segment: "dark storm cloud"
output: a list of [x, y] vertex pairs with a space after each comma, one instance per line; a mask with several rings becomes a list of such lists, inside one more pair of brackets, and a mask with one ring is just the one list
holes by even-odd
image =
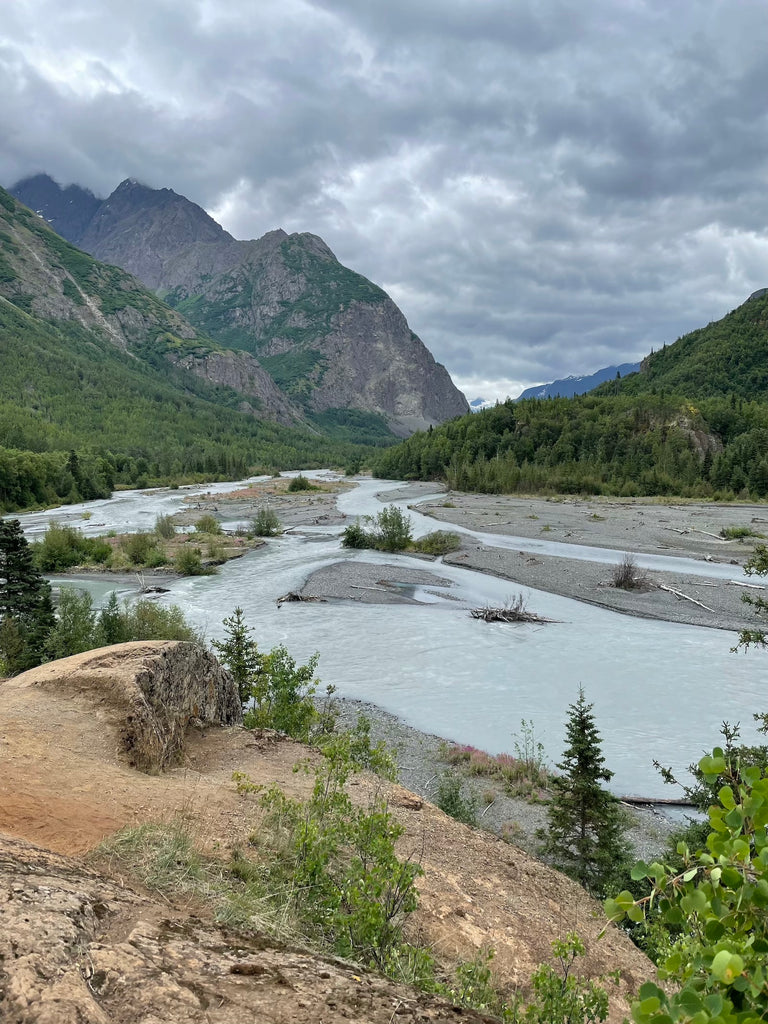
[[106, 195], [126, 175], [174, 189], [204, 206], [241, 238], [277, 227], [320, 233], [343, 261], [386, 287], [436, 356], [469, 392], [496, 395], [536, 382], [634, 358], [727, 311], [768, 280], [767, 107], [766, 22], [762, 0], [729, 4], [716, 0], [595, 0], [587, 5], [564, 0], [388, 0], [196, 0], [100, 0], [15, 0], [0, 27], [1, 181], [42, 169]]

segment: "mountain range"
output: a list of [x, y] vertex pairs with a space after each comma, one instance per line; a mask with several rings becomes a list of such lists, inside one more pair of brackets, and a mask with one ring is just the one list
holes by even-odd
[[539, 399], [554, 397], [572, 397], [590, 392], [600, 384], [606, 381], [624, 377], [640, 370], [642, 364], [638, 363], [625, 363], [605, 367], [590, 374], [571, 376], [544, 384], [533, 386], [524, 390], [518, 397], [516, 401], [534, 398]]
[[58, 234], [99, 261], [130, 272], [189, 325], [195, 334], [217, 343], [207, 351], [166, 353], [179, 367], [262, 402], [262, 413], [283, 422], [305, 422], [322, 431], [355, 423], [402, 437], [468, 411], [468, 404], [442, 365], [437, 364], [390, 297], [372, 282], [342, 265], [317, 235], [274, 230], [256, 240], [237, 241], [198, 206], [169, 188], [153, 189], [128, 178], [104, 201], [76, 185], [63, 188], [45, 174], [19, 181], [10, 193], [43, 218]]

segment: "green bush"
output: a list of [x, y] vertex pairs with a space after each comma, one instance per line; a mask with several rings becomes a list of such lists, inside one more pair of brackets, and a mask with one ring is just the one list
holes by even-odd
[[53, 660], [84, 652], [102, 645], [101, 637], [97, 627], [97, 616], [93, 606], [91, 595], [72, 587], [62, 587], [59, 593], [56, 622], [46, 641], [46, 653]]
[[461, 542], [459, 535], [448, 531], [439, 530], [432, 532], [412, 543], [412, 549], [422, 553], [436, 556], [448, 554], [459, 549]]
[[375, 531], [377, 538], [376, 547], [380, 550], [392, 552], [403, 550], [411, 543], [412, 537], [411, 521], [408, 515], [393, 504], [384, 508], [375, 518]]
[[472, 826], [477, 825], [477, 802], [474, 796], [465, 797], [462, 793], [462, 786], [460, 776], [455, 772], [447, 772], [442, 777], [439, 783], [436, 801], [437, 806], [447, 814], [459, 821]]
[[101, 538], [87, 538], [77, 529], [69, 526], [50, 523], [42, 540], [32, 546], [33, 559], [42, 572], [59, 572], [77, 565], [94, 564], [108, 564], [112, 557], [112, 550], [109, 544]]
[[[133, 602], [125, 601], [120, 612], [122, 640], [114, 642], [145, 640], [176, 640], [192, 642], [203, 645], [203, 636], [187, 622], [181, 609], [175, 605], [166, 606], [146, 598]], [[99, 621], [102, 628], [104, 611]]]
[[177, 554], [174, 561], [174, 567], [181, 575], [190, 576], [210, 575], [214, 570], [204, 566], [202, 562], [202, 553], [200, 548], [185, 546], [180, 549]]
[[417, 863], [398, 859], [394, 846], [405, 829], [393, 819], [383, 798], [375, 797], [366, 810], [354, 807], [345, 787], [353, 766], [346, 751], [337, 747], [316, 769], [312, 795], [306, 803], [288, 798], [275, 786], [261, 799], [269, 814], [253, 840], [266, 854], [258, 864], [233, 864], [235, 870], [252, 879], [259, 877], [264, 898], [286, 905], [298, 918], [307, 937], [331, 947], [336, 954], [390, 974], [406, 948], [401, 935], [403, 922], [419, 903], [415, 880], [423, 871]]
[[363, 518], [363, 522], [370, 526], [370, 529], [365, 529], [359, 520], [347, 527], [342, 536], [342, 545], [351, 548], [370, 548], [391, 552], [400, 551], [412, 544], [412, 531], [410, 517], [394, 505], [385, 507], [375, 518], [367, 516]]
[[347, 526], [343, 533], [341, 542], [344, 547], [355, 549], [366, 549], [374, 546], [373, 537], [365, 531], [359, 520]]
[[251, 530], [252, 536], [261, 537], [275, 536], [281, 532], [281, 524], [275, 511], [268, 507], [260, 507], [252, 521]]
[[217, 519], [211, 514], [205, 514], [198, 519], [194, 524], [195, 532], [212, 535], [221, 535], [223, 531], [221, 526]]
[[168, 540], [176, 537], [176, 529], [171, 516], [167, 515], [161, 515], [156, 518], [154, 529], [155, 532], [160, 538]]
[[300, 474], [290, 480], [287, 490], [292, 493], [303, 491], [313, 491], [320, 490], [320, 488], [310, 482], [306, 477]]
[[284, 645], [280, 645], [265, 655], [260, 655], [257, 670], [254, 675], [251, 688], [252, 706], [245, 712], [244, 723], [247, 728], [272, 728], [285, 733], [303, 742], [308, 742], [319, 717], [313, 699], [320, 681], [313, 677], [319, 660], [319, 654], [314, 654], [305, 665], [298, 666]]
[[[151, 533], [141, 531], [124, 537], [120, 540], [120, 546], [131, 563], [136, 566], [148, 566], [151, 560], [155, 565], [164, 563], [164, 555], [158, 551], [158, 544], [157, 537]], [[159, 563], [157, 559], [159, 554], [160, 558]]]

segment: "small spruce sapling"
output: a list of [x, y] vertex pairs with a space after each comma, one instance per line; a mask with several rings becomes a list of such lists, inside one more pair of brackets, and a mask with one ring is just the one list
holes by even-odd
[[603, 894], [606, 884], [627, 859], [628, 851], [625, 835], [627, 820], [618, 800], [600, 784], [612, 779], [613, 773], [606, 768], [601, 749], [601, 739], [592, 714], [593, 705], [587, 703], [581, 687], [577, 701], [570, 706], [566, 730], [567, 743], [562, 762], [556, 765], [561, 774], [551, 777], [553, 795], [548, 808], [548, 827], [538, 833], [542, 841], [541, 853], [556, 867], [577, 880], [594, 894]]

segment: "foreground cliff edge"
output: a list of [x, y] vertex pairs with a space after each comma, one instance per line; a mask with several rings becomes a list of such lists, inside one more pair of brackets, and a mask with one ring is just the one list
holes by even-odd
[[[0, 869], [3, 897], [0, 907], [0, 1018], [22, 1022], [223, 1021], [366, 1021], [481, 1020], [479, 1016], [344, 963], [277, 940], [255, 929], [235, 933], [215, 924], [208, 908], [146, 894], [134, 879], [118, 875], [105, 860], [85, 855], [118, 829], [144, 822], [170, 822], [182, 815], [201, 847], [224, 856], [245, 843], [262, 815], [258, 801], [238, 796], [230, 776], [237, 769], [264, 786], [276, 783], [290, 796], [306, 795], [311, 780], [291, 770], [297, 761], [320, 756], [293, 741], [242, 729], [234, 682], [210, 654], [186, 642], [143, 642], [115, 646], [64, 659], [0, 683]], [[654, 974], [652, 964], [615, 928], [598, 940], [604, 917], [598, 905], [578, 885], [489, 834], [467, 828], [399, 786], [362, 774], [351, 789], [355, 803], [382, 789], [393, 812], [405, 828], [400, 853], [418, 858], [426, 873], [419, 883], [421, 903], [407, 925], [446, 965], [493, 946], [495, 979], [503, 989], [524, 988], [533, 970], [549, 956], [551, 942], [576, 929], [586, 944], [583, 972], [592, 978], [618, 970], [619, 988], [610, 987], [612, 1021], [627, 1014], [626, 996]]]

